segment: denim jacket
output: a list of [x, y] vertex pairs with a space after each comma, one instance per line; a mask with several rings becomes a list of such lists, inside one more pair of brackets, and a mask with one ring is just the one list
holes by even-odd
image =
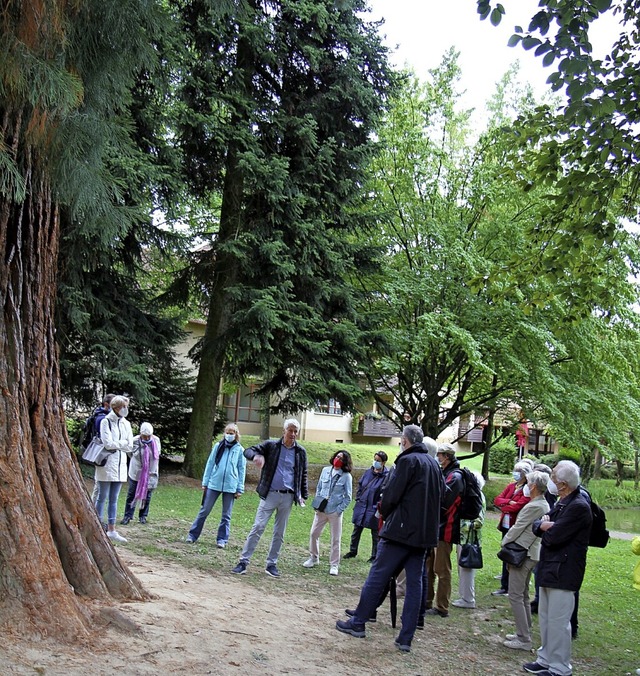
[[352, 498], [352, 474], [339, 469], [332, 479], [331, 473], [333, 468], [329, 466], [322, 469], [315, 494], [324, 498], [329, 498], [324, 513], [337, 513], [341, 514], [348, 506]]

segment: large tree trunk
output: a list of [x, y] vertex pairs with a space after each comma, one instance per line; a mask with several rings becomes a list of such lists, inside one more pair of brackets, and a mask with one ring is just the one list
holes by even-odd
[[27, 634], [34, 632], [62, 638], [81, 635], [91, 615], [91, 606], [82, 599], [141, 599], [147, 596], [140, 584], [124, 567], [100, 525], [67, 436], [60, 392], [58, 362], [53, 326], [59, 229], [59, 215], [48, 183], [39, 172], [32, 152], [17, 140], [20, 136], [21, 116], [4, 113], [0, 134], [15, 157], [19, 156], [26, 184], [26, 199], [18, 204], [5, 196], [0, 204], [0, 287], [3, 308], [0, 335], [0, 631]]

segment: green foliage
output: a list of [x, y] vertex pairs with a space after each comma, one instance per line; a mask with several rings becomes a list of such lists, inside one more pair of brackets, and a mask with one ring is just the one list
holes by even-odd
[[618, 487], [613, 479], [601, 479], [599, 480], [592, 480], [588, 483], [587, 487], [593, 498], [600, 506], [607, 507], [616, 507], [637, 506], [640, 500], [640, 491], [634, 488], [632, 483]]
[[511, 474], [517, 457], [517, 450], [512, 439], [504, 439], [491, 446], [489, 450], [489, 468], [490, 472], [501, 474]]

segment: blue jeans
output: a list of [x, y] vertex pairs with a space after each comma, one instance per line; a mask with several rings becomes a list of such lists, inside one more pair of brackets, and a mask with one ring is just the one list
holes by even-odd
[[[128, 491], [125, 506], [124, 518], [133, 519], [134, 515], [134, 502], [136, 490], [139, 482], [129, 477]], [[148, 489], [146, 497], [139, 505], [139, 518], [146, 518], [148, 515], [150, 503], [153, 492], [154, 489]]]
[[223, 492], [207, 488], [202, 506], [189, 531], [189, 535], [194, 541], [198, 539], [204, 526], [205, 522], [217, 500], [220, 495], [222, 495], [222, 515], [217, 534], [217, 542], [223, 544], [228, 542], [230, 531], [230, 522], [235, 498], [233, 493]]
[[101, 522], [105, 503], [108, 497], [108, 509], [107, 513], [109, 526], [116, 524], [117, 510], [117, 504], [119, 493], [122, 485], [120, 482], [98, 481], [99, 488], [98, 497], [96, 503], [96, 507], [99, 518]]
[[402, 615], [402, 627], [396, 640], [402, 645], [410, 645], [416, 630], [423, 594], [423, 578], [426, 550], [413, 548], [405, 545], [381, 538], [378, 545], [377, 555], [362, 589], [359, 602], [352, 619], [353, 624], [364, 625], [374, 614], [385, 594], [388, 587], [389, 580], [403, 568], [406, 572], [406, 589]]

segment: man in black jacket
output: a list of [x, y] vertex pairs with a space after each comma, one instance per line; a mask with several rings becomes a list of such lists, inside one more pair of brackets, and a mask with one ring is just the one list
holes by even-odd
[[252, 528], [245, 543], [240, 560], [232, 572], [238, 574], [245, 573], [252, 555], [262, 535], [271, 516], [275, 512], [275, 517], [272, 540], [266, 563], [265, 572], [272, 577], [279, 577], [280, 573], [276, 565], [291, 510], [294, 502], [303, 507], [308, 496], [307, 463], [306, 450], [296, 442], [296, 438], [300, 428], [299, 422], [292, 418], [285, 420], [283, 438], [276, 440], [269, 440], [248, 448], [244, 452], [245, 457], [262, 470], [260, 479], [256, 489], [261, 499]]
[[373, 616], [380, 601], [384, 597], [389, 580], [403, 568], [406, 572], [406, 593], [402, 616], [402, 628], [395, 642], [397, 649], [408, 653], [416, 629], [422, 594], [422, 577], [425, 555], [429, 550], [437, 545], [441, 496], [444, 490], [443, 478], [437, 463], [429, 454], [423, 442], [423, 431], [417, 425], [408, 425], [403, 430], [401, 441], [402, 451], [395, 461], [395, 468], [383, 490], [380, 509], [384, 524], [380, 532], [380, 540], [377, 554], [361, 592], [359, 603], [350, 619], [346, 621], [337, 621], [336, 627], [339, 631], [361, 638], [365, 636], [365, 623]]
[[533, 524], [533, 533], [542, 538], [540, 557], [537, 567], [537, 577], [540, 587], [538, 612], [541, 640], [541, 646], [538, 650], [537, 661], [523, 664], [525, 671], [543, 676], [570, 676], [572, 672], [571, 660], [571, 629], [570, 620], [575, 604], [574, 593], [580, 589], [585, 572], [587, 551], [592, 523], [591, 507], [580, 490], [580, 474], [578, 466], [570, 461], [560, 461], [552, 471], [548, 489], [552, 494], [557, 493], [559, 499], [549, 513]]

